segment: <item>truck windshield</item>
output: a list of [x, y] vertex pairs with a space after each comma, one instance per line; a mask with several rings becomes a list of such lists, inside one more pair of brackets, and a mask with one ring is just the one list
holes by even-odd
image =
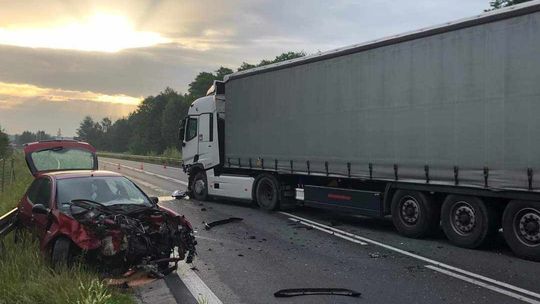
[[145, 194], [134, 185], [131, 181], [124, 177], [119, 176], [117, 177], [81, 177], [77, 178], [61, 179], [57, 181], [57, 200], [59, 209], [64, 211], [68, 210], [72, 200], [78, 200], [78, 199], [94, 201], [107, 206], [120, 204], [124, 205], [129, 204], [145, 206], [151, 206], [151, 203]]

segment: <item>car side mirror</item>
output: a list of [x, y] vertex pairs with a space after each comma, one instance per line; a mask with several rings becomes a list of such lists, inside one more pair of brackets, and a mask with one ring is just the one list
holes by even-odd
[[48, 208], [47, 208], [42, 204], [35, 204], [32, 208], [32, 212], [33, 214], [37, 214], [48, 215], [50, 211]]
[[186, 197], [187, 195], [188, 194], [184, 191], [179, 190], [175, 190], [172, 194], [171, 196], [176, 199], [181, 199]]
[[159, 201], [159, 198], [157, 197], [150, 197], [151, 202], [155, 205], [157, 205]]

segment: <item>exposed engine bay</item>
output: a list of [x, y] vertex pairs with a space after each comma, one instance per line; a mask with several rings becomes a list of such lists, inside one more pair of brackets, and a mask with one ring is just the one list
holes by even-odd
[[170, 262], [176, 263], [185, 259], [187, 263], [191, 263], [196, 253], [195, 247], [196, 243], [191, 225], [183, 216], [173, 214], [156, 206], [151, 207], [132, 204], [121, 204], [108, 206], [89, 200], [72, 200], [70, 207], [70, 214], [94, 237], [100, 241], [101, 245], [94, 252], [97, 259], [112, 266], [127, 269], [134, 267], [144, 268], [149, 267], [156, 267], [151, 272], [159, 271], [161, 273], [166, 272]]

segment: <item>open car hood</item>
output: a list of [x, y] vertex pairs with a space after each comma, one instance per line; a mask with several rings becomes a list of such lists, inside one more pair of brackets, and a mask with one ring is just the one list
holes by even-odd
[[25, 158], [30, 171], [35, 176], [47, 172], [78, 170], [98, 170], [98, 162], [95, 148], [88, 143], [72, 140], [52, 140], [50, 141], [43, 141], [26, 144], [24, 147]]

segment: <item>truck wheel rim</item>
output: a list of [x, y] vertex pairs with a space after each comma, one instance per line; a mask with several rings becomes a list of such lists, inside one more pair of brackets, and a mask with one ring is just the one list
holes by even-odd
[[197, 194], [203, 194], [205, 186], [205, 182], [201, 179], [197, 179], [199, 180], [196, 180], [194, 185], [194, 189]]
[[524, 244], [528, 246], [536, 246], [540, 245], [540, 213], [537, 209], [531, 208], [525, 208], [517, 212], [514, 218], [514, 231], [518, 239]]
[[451, 218], [450, 220], [453, 230], [457, 233], [461, 235], [467, 235], [473, 232], [477, 221], [475, 211], [473, 207], [468, 203], [464, 201], [459, 201], [453, 205], [452, 210], [450, 214]]
[[401, 210], [400, 215], [401, 213], [401, 217], [405, 224], [409, 225], [413, 225], [416, 224], [419, 218], [420, 210], [418, 201], [414, 198], [410, 196], [407, 196], [402, 199]]

